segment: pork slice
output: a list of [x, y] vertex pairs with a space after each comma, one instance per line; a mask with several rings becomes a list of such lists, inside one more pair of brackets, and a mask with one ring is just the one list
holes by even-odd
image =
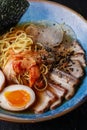
[[27, 34], [28, 35], [30, 35], [33, 41], [33, 42], [37, 42], [37, 40], [39, 33], [37, 26], [36, 26], [33, 24], [32, 24], [26, 28], [25, 31]]
[[55, 27], [54, 25], [41, 28], [39, 28], [39, 31], [40, 33], [38, 37], [38, 42], [42, 43], [50, 47], [52, 46], [52, 47], [56, 46], [60, 43], [62, 42], [63, 38], [63, 31], [60, 25], [57, 24]]
[[46, 48], [46, 46], [49, 47], [57, 46], [59, 42], [60, 43], [61, 43], [63, 39], [63, 31], [60, 25], [58, 24], [54, 26], [54, 25], [49, 26], [51, 25], [42, 25], [44, 24], [37, 26], [39, 25], [32, 24], [25, 29], [25, 30], [27, 34], [33, 36], [31, 37], [35, 43], [36, 42], [42, 43]]
[[77, 41], [74, 41], [70, 43], [69, 42], [65, 43], [58, 44], [60, 45], [56, 48], [55, 49], [59, 51], [62, 51], [64, 54], [64, 50], [65, 51], [68, 49], [72, 50], [74, 53], [75, 54], [76, 54], [80, 53], [84, 55], [85, 53], [85, 52], [81, 46]]
[[62, 103], [62, 100], [65, 95], [66, 91], [65, 89], [60, 87], [59, 85], [51, 83], [49, 83], [49, 87], [47, 88], [50, 92], [51, 90], [51, 94], [52, 92], [55, 96], [56, 97], [57, 97], [53, 102], [50, 107], [51, 110], [54, 109]]
[[82, 53], [80, 54], [85, 54], [85, 52], [81, 46], [77, 41], [73, 41], [75, 42], [72, 42], [71, 46], [73, 51], [74, 51], [75, 54]]
[[74, 59], [74, 61], [77, 60], [80, 62], [83, 67], [86, 67], [86, 62], [84, 54], [80, 53], [76, 54], [72, 56], [71, 57], [72, 62]]
[[78, 86], [79, 82], [79, 80], [73, 76], [71, 76], [71, 75], [59, 70], [60, 69], [54, 68], [50, 75], [51, 80], [52, 80], [58, 84], [60, 85], [67, 90], [67, 94], [65, 95], [65, 99], [68, 100], [73, 96], [75, 92], [75, 88], [77, 88], [74, 86]]
[[44, 90], [46, 91], [38, 92], [37, 93], [37, 99], [35, 103], [32, 107], [32, 108], [36, 114], [42, 113], [48, 109], [49, 109], [49, 108], [51, 104], [55, 99], [54, 93], [53, 95], [49, 90]]
[[81, 78], [84, 74], [84, 71], [79, 61], [73, 61], [69, 62], [69, 63], [67, 68], [70, 74], [77, 78]]

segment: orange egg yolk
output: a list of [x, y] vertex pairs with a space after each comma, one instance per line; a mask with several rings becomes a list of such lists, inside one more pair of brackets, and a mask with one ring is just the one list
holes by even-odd
[[30, 97], [29, 93], [25, 92], [27, 91], [21, 90], [14, 90], [16, 91], [11, 91], [5, 92], [5, 96], [6, 98], [12, 106], [17, 107], [22, 107], [26, 106], [26, 104], [30, 101]]

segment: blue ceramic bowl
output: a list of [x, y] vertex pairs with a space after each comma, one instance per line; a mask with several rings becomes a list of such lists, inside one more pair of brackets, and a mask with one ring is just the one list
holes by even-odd
[[[30, 6], [28, 10], [25, 13], [21, 19], [19, 23], [27, 22], [31, 22], [31, 21], [35, 22], [43, 20], [52, 21], [60, 23], [65, 23], [69, 25], [74, 31], [77, 36], [78, 41], [79, 40], [87, 54], [87, 23], [85, 19], [77, 13], [74, 11], [66, 7], [56, 3], [52, 2], [47, 2], [43, 1], [41, 2], [30, 2]], [[47, 120], [61, 116], [67, 113], [75, 108], [85, 101], [85, 100], [87, 96], [87, 67], [85, 68], [86, 74], [86, 75], [83, 82], [77, 92], [73, 98], [63, 104], [59, 107], [57, 109], [48, 111], [42, 114], [38, 114], [24, 113], [19, 113], [9, 112], [2, 109], [0, 109], [0, 119], [7, 120], [7, 121], [22, 122], [37, 122]]]

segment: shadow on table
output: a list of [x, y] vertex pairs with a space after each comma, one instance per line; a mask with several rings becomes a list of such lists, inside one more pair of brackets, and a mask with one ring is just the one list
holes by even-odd
[[49, 0], [52, 1], [57, 2], [61, 4], [65, 5], [73, 9], [79, 13], [84, 17], [87, 19], [87, 6], [86, 2], [87, 2], [86, 0], [82, 1], [84, 0]]

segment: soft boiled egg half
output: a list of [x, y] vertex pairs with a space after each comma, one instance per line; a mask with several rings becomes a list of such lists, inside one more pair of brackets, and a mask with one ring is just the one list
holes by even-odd
[[18, 111], [27, 109], [29, 107], [34, 103], [35, 99], [35, 94], [33, 90], [27, 86], [23, 85], [11, 85], [7, 87], [0, 93], [0, 106], [5, 109], [7, 110], [14, 111]]

